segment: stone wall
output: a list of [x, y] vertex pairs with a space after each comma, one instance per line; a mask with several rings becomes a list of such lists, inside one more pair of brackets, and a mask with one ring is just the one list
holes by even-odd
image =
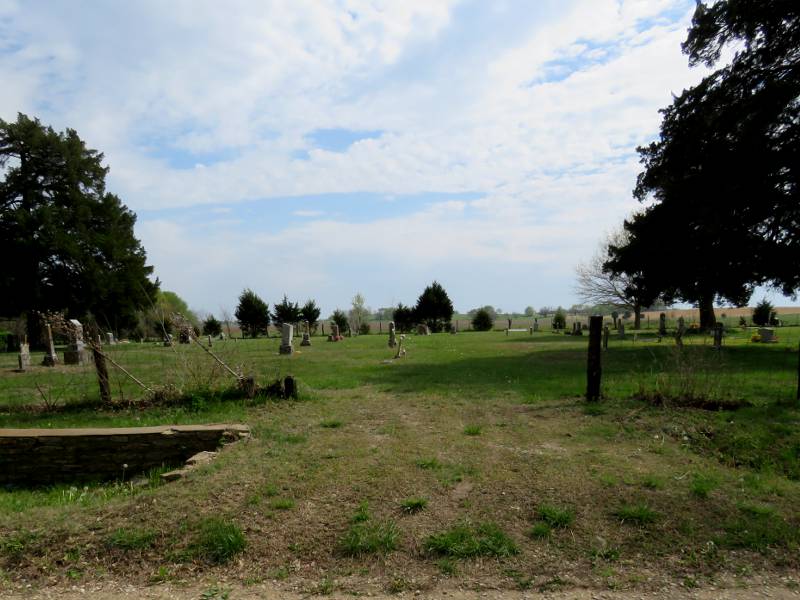
[[0, 429], [0, 486], [19, 486], [44, 485], [62, 482], [80, 482], [129, 478], [161, 465], [178, 466], [198, 452], [216, 450], [220, 445], [249, 435], [249, 428], [243, 425], [203, 425], [177, 426], [94, 429]]

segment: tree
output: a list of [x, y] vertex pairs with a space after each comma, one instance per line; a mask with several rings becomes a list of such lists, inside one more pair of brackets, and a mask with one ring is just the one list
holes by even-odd
[[220, 335], [222, 330], [222, 323], [218, 320], [212, 315], [210, 315], [203, 321], [202, 331], [203, 335], [207, 335], [216, 337]]
[[427, 324], [432, 333], [439, 332], [449, 326], [454, 310], [452, 303], [443, 287], [438, 282], [434, 281], [423, 292], [418, 299], [415, 308], [415, 314], [418, 320]]
[[559, 306], [555, 311], [552, 320], [552, 330], [566, 329], [566, 314], [563, 308]]
[[301, 310], [298, 303], [291, 303], [285, 294], [282, 301], [273, 305], [272, 319], [273, 323], [276, 327], [281, 327], [284, 323], [293, 324], [297, 324], [302, 318]]
[[337, 325], [339, 329], [340, 335], [342, 335], [346, 332], [348, 325], [348, 319], [347, 315], [344, 311], [339, 309], [335, 309], [330, 318], [331, 321]]
[[352, 331], [359, 334], [363, 332], [363, 325], [368, 321], [371, 311], [365, 304], [365, 300], [362, 294], [358, 293], [353, 298], [351, 304], [351, 309], [349, 312], [349, 322], [351, 330]]
[[473, 329], [477, 331], [488, 331], [492, 329], [493, 325], [493, 321], [492, 317], [488, 311], [482, 308], [476, 311], [471, 321]]
[[407, 333], [411, 331], [417, 319], [413, 307], [404, 306], [402, 303], [398, 303], [398, 306], [394, 309], [392, 317], [397, 330], [402, 333]]
[[524, 316], [529, 317], [533, 317], [536, 313], [535, 314], [535, 309], [531, 306], [527, 306], [524, 311]]
[[318, 326], [318, 322], [321, 311], [313, 299], [309, 299], [300, 310], [301, 319], [308, 322], [311, 330], [315, 332]]
[[754, 307], [752, 311], [752, 318], [753, 324], [763, 326], [769, 325], [773, 321], [775, 316], [774, 307], [767, 299], [764, 299]]
[[478, 312], [482, 310], [487, 312], [490, 316], [493, 321], [498, 317], [498, 311], [491, 305], [485, 305], [485, 306], [477, 308], [472, 309], [467, 313], [469, 317], [474, 317]]
[[0, 172], [4, 177], [0, 185], [0, 254], [7, 258], [0, 273], [0, 314], [11, 316], [27, 313], [31, 339], [37, 339], [35, 311], [64, 311], [68, 316], [85, 319], [91, 316], [100, 326], [120, 332], [137, 326], [138, 312], [154, 303], [159, 283], [150, 279], [153, 268], [147, 265], [145, 251], [133, 232], [136, 216], [114, 195], [105, 190], [105, 179], [109, 168], [102, 166], [103, 154], [88, 148], [72, 128], [60, 133], [20, 113], [15, 122], [0, 121]]
[[646, 279], [639, 273], [615, 273], [606, 267], [611, 247], [622, 247], [627, 243], [629, 235], [624, 228], [611, 233], [602, 241], [598, 250], [591, 260], [576, 267], [576, 293], [584, 302], [594, 306], [607, 305], [631, 311], [634, 315], [634, 329], [640, 329], [642, 309], [653, 303], [659, 295], [646, 287]]
[[733, 59], [676, 98], [664, 111], [659, 141], [638, 150], [645, 169], [639, 176], [634, 194], [641, 201], [655, 202], [624, 225], [631, 238], [622, 246], [613, 248], [608, 266], [616, 273], [640, 273], [650, 287], [662, 290], [667, 301], [680, 300], [695, 303], [700, 309], [701, 328], [714, 325], [714, 301], [722, 301], [737, 305], [746, 305], [756, 285], [772, 284], [791, 296], [800, 285], [800, 212], [800, 163], [797, 159], [800, 142], [800, 72], [800, 5], [792, 1], [719, 0], [710, 7], [699, 1], [684, 49], [693, 64], [715, 65], [724, 47], [734, 45]]
[[239, 297], [239, 302], [235, 312], [235, 316], [242, 330], [243, 336], [249, 336], [254, 338], [258, 337], [259, 333], [266, 332], [270, 322], [270, 316], [268, 304], [263, 301], [256, 293], [249, 289], [245, 289]]

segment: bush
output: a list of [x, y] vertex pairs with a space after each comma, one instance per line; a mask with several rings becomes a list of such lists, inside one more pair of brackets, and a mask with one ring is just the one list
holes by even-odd
[[214, 337], [219, 336], [222, 330], [222, 326], [221, 322], [216, 319], [213, 315], [209, 315], [209, 316], [203, 323], [202, 331], [203, 335], [209, 335]]
[[562, 330], [566, 328], [566, 315], [563, 309], [560, 306], [556, 311], [552, 319], [552, 329], [557, 330]]
[[454, 311], [452, 302], [443, 287], [435, 281], [425, 289], [418, 299], [414, 311], [416, 316], [419, 321], [427, 324], [432, 333], [437, 333], [443, 331], [448, 323], [452, 320], [452, 316]]
[[246, 544], [246, 540], [242, 531], [235, 523], [211, 516], [200, 523], [199, 533], [194, 548], [194, 554], [216, 564], [222, 564], [227, 562], [236, 554], [244, 550]]
[[370, 334], [371, 330], [370, 328], [370, 324], [366, 322], [363, 322], [359, 327], [358, 331], [359, 335], [366, 335]]
[[397, 331], [401, 333], [410, 333], [416, 320], [416, 316], [413, 308], [405, 306], [400, 302], [397, 307], [394, 309], [392, 317], [394, 321]]
[[773, 305], [768, 300], [764, 299], [756, 305], [752, 312], [752, 320], [755, 325], [764, 326], [769, 325], [774, 309]]
[[337, 325], [339, 329], [340, 335], [344, 335], [346, 333], [348, 326], [348, 318], [345, 312], [339, 309], [335, 309], [331, 316], [330, 320]]
[[472, 326], [475, 331], [488, 331], [492, 329], [493, 325], [493, 321], [491, 316], [487, 310], [483, 309], [479, 309], [475, 314], [472, 320]]

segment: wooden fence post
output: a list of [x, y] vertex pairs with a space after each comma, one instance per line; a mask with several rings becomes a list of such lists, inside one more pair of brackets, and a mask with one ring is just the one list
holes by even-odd
[[591, 316], [589, 326], [589, 338], [587, 362], [587, 383], [586, 400], [589, 402], [595, 402], [600, 400], [601, 367], [601, 340], [602, 316]]
[[93, 356], [99, 384], [101, 401], [105, 404], [111, 403], [111, 397], [109, 379], [104, 354], [92, 345]]

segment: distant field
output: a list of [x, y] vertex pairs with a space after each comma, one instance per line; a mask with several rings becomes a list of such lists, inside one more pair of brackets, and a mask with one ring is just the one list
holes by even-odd
[[[800, 411], [795, 401], [800, 327], [779, 328], [777, 345], [751, 343], [752, 330], [732, 329], [721, 353], [713, 350], [708, 336], [690, 335], [682, 352], [669, 337], [658, 343], [653, 331], [612, 339], [603, 359], [603, 403], [587, 406], [583, 399], [587, 338], [541, 333], [468, 332], [406, 337], [407, 356], [393, 362], [386, 336], [368, 335], [329, 344], [321, 336], [289, 357], [278, 355], [278, 339], [214, 341], [213, 351], [264, 382], [292, 373], [300, 383], [299, 401], [225, 400], [221, 393], [231, 382], [198, 347], [122, 344], [107, 349], [112, 357], [150, 385], [171, 385], [186, 392], [180, 405], [136, 407], [142, 391], [115, 371], [112, 376], [115, 398], [132, 404], [113, 410], [97, 407], [97, 385], [91, 368], [63, 367], [15, 373], [15, 354], [0, 354], [0, 427], [43, 427], [244, 421], [253, 428], [254, 439], [227, 449], [218, 460], [183, 482], [161, 485], [154, 479], [139, 487], [123, 483], [0, 492], [0, 589], [23, 582], [87, 585], [112, 576], [132, 583], [226, 581], [249, 587], [264, 581], [309, 594], [425, 591], [442, 587], [551, 590], [580, 588], [644, 591], [666, 585], [703, 586], [743, 574], [797, 583], [800, 529]], [[211, 527], [233, 527], [223, 550], [206, 544]], [[703, 410], [679, 406], [711, 399], [725, 401], [739, 410]]]

